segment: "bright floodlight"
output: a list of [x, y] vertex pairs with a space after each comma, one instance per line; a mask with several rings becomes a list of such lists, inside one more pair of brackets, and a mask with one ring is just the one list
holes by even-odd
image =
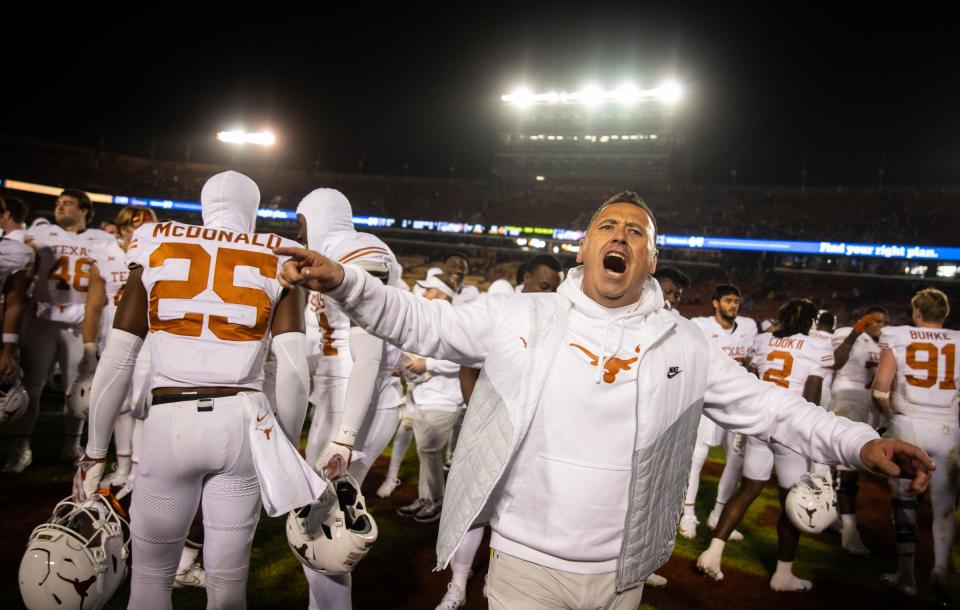
[[533, 93], [529, 88], [523, 87], [519, 87], [509, 94], [501, 96], [502, 101], [509, 103], [522, 108], [527, 107], [533, 104], [535, 100], [535, 97]]
[[677, 82], [672, 80], [664, 83], [658, 89], [658, 96], [663, 102], [671, 105], [679, 102], [683, 95], [683, 90]]
[[641, 91], [634, 83], [624, 83], [617, 88], [614, 93], [614, 98], [619, 102], [625, 104], [633, 104], [639, 102], [641, 97]]
[[587, 106], [598, 106], [603, 102], [604, 92], [598, 87], [594, 85], [588, 85], [579, 91], [579, 98], [581, 102]]
[[232, 130], [230, 131], [222, 131], [217, 134], [217, 139], [222, 142], [234, 144], [251, 144], [263, 146], [273, 146], [277, 140], [273, 133], [268, 131], [260, 132], [247, 132], [243, 130]]

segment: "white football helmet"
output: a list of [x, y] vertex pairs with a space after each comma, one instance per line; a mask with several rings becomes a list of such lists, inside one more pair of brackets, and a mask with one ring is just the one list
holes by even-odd
[[398, 368], [405, 381], [411, 384], [419, 384], [424, 382], [431, 378], [432, 374], [428, 371], [421, 373], [415, 373], [406, 367], [412, 361], [415, 356], [404, 352], [401, 357]]
[[57, 505], [50, 519], [33, 530], [20, 565], [19, 576], [20, 589], [24, 604], [31, 610], [54, 608], [65, 610], [71, 609], [96, 610], [103, 607], [126, 578], [129, 549], [129, 527], [123, 510], [112, 496], [99, 495], [79, 504], [68, 497]]
[[791, 488], [787, 496], [785, 504], [788, 517], [795, 526], [804, 532], [814, 534], [819, 534], [832, 524], [838, 518], [837, 511], [836, 494], [829, 478], [823, 474], [808, 471]]
[[348, 473], [330, 481], [336, 491], [337, 505], [330, 507], [327, 502], [322, 501], [291, 512], [288, 517], [286, 527], [288, 544], [295, 555], [305, 566], [328, 575], [350, 573], [370, 549], [378, 537], [378, 528], [374, 519], [366, 510], [364, 497], [356, 480]]
[[93, 376], [89, 375], [76, 378], [70, 388], [67, 394], [67, 403], [70, 413], [76, 418], [85, 420], [88, 419], [91, 399]]
[[0, 426], [19, 419], [27, 409], [29, 401], [29, 397], [21, 382], [23, 372], [18, 370], [17, 372], [3, 379], [0, 383]]

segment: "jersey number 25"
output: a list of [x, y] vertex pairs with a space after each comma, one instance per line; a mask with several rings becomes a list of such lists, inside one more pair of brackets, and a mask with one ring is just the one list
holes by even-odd
[[[271, 313], [271, 302], [268, 294], [261, 289], [236, 286], [234, 282], [234, 269], [239, 266], [254, 267], [264, 278], [275, 279], [278, 259], [275, 255], [228, 248], [218, 248], [212, 276], [212, 289], [225, 303], [256, 307], [256, 321], [253, 327], [229, 322], [227, 316], [209, 315], [208, 328], [217, 338], [228, 341], [258, 341], [264, 336]], [[159, 317], [158, 310], [159, 301], [164, 298], [181, 299], [191, 299], [211, 287], [211, 256], [201, 245], [185, 243], [164, 243], [151, 253], [149, 260], [150, 268], [159, 267], [168, 259], [186, 259], [190, 261], [189, 272], [186, 280], [160, 280], [154, 284], [149, 296], [149, 317], [151, 330], [162, 330], [173, 334], [190, 337], [199, 337], [202, 332], [204, 313], [187, 313], [181, 318], [163, 320]]]

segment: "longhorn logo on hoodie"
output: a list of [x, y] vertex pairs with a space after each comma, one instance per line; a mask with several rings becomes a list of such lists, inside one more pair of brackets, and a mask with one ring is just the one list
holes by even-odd
[[[606, 383], [611, 384], [615, 381], [617, 374], [623, 371], [630, 370], [630, 365], [637, 361], [639, 357], [635, 357], [628, 359], [623, 359], [616, 357], [604, 357], [604, 361], [603, 366], [605, 370], [603, 379]], [[591, 359], [590, 366], [597, 366], [599, 361], [599, 357], [580, 345], [571, 342], [568, 346], [578, 349]], [[636, 354], [641, 350], [639, 344], [635, 349]]]

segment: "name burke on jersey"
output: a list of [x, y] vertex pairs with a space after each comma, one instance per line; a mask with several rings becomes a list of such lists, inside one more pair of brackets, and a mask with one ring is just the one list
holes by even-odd
[[925, 340], [946, 341], [950, 340], [949, 334], [942, 332], [918, 331], [911, 330], [909, 333], [911, 340]]
[[225, 241], [230, 243], [254, 245], [270, 249], [277, 247], [281, 244], [281, 238], [275, 234], [237, 233], [228, 230], [189, 225], [183, 225], [178, 223], [168, 222], [157, 224], [154, 228], [152, 237], [197, 238], [212, 241]]

